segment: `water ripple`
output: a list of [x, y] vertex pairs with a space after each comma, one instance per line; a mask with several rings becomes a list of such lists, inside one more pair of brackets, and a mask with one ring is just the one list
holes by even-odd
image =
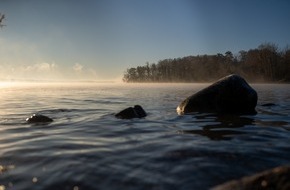
[[[187, 96], [200, 89], [203, 85], [186, 84], [156, 85], [132, 85], [127, 86], [109, 85], [95, 85], [76, 87], [65, 87], [19, 88], [3, 92], [0, 103], [0, 165], [1, 185], [8, 189], [157, 189], [206, 189], [226, 181], [237, 178], [280, 165], [289, 164], [290, 156], [289, 138], [290, 122], [289, 112], [290, 104], [289, 87], [284, 85], [272, 87], [259, 85], [255, 86], [260, 96], [257, 108], [258, 114], [254, 116], [217, 115], [196, 113], [192, 115], [178, 116], [175, 110], [179, 102]], [[149, 115], [145, 118], [140, 119], [122, 120], [114, 117], [114, 113], [136, 104], [141, 104]], [[35, 113], [43, 114], [55, 120], [48, 124], [27, 124], [24, 119]]]

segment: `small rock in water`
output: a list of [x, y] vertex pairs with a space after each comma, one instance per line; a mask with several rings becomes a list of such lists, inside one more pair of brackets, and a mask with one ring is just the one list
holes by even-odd
[[230, 75], [223, 78], [213, 84], [202, 90], [196, 93], [182, 101], [177, 108], [177, 112], [180, 114], [186, 114], [194, 112], [207, 112], [216, 113], [239, 114], [256, 114], [255, 108], [257, 104], [258, 97], [256, 91], [241, 77], [237, 75]]
[[51, 122], [54, 120], [46, 116], [38, 114], [33, 114], [32, 116], [26, 119], [26, 122], [31, 123], [42, 123]]
[[116, 118], [123, 119], [141, 118], [148, 116], [147, 115], [143, 108], [139, 105], [135, 105], [134, 107], [129, 107], [123, 110], [116, 114], [115, 115]]

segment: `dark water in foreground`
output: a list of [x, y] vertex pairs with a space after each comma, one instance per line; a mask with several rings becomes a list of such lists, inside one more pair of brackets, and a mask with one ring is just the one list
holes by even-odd
[[[258, 114], [254, 116], [218, 116], [211, 114], [201, 114], [178, 116], [175, 109], [183, 99], [207, 85], [191, 84], [150, 85], [146, 84], [139, 85], [99, 84], [61, 85], [40, 85], [12, 86], [0, 87], [0, 189], [68, 189], [72, 190], [107, 189], [153, 189], [157, 190], [184, 189], [206, 189], [224, 182], [280, 165], [290, 164], [290, 85], [251, 85], [258, 91], [259, 99], [257, 108]], [[149, 113], [145, 119], [122, 120], [114, 118], [113, 113], [139, 103]], [[38, 125], [25, 124], [25, 119], [34, 113], [38, 113], [46, 115], [54, 119], [53, 123]], [[276, 103], [271, 106], [261, 106], [266, 103]]]

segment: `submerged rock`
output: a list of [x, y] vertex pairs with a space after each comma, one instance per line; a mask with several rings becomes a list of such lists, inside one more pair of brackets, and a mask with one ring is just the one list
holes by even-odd
[[211, 190], [233, 190], [231, 189], [238, 190], [259, 189], [267, 190], [274, 189], [285, 190], [289, 190], [290, 188], [290, 166], [282, 166], [273, 169], [256, 174], [252, 176], [242, 178], [242, 179], [238, 180], [234, 180], [227, 182], [224, 184], [215, 187]]
[[134, 107], [129, 107], [123, 110], [116, 114], [115, 113], [115, 117], [119, 118], [120, 119], [124, 119], [141, 118], [146, 117], [147, 115], [143, 108], [139, 105], [135, 105]]
[[31, 123], [44, 123], [51, 122], [54, 120], [46, 116], [38, 114], [33, 114], [32, 116], [26, 119], [26, 122]]
[[186, 114], [194, 112], [206, 112], [219, 113], [242, 114], [256, 114], [255, 108], [257, 104], [257, 99], [258, 99], [256, 91], [252, 88], [249, 85], [243, 78], [237, 75], [230, 75], [219, 80], [213, 84], [187, 98], [183, 101], [180, 104], [177, 108], [177, 112], [180, 114]]

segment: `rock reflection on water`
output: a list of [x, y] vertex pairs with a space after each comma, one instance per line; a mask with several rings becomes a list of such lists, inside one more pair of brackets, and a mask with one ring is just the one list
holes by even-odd
[[253, 125], [254, 121], [254, 119], [248, 117], [236, 115], [216, 115], [210, 114], [208, 115], [199, 115], [194, 117], [199, 120], [205, 120], [208, 118], [214, 118], [214, 120], [209, 124], [198, 129], [180, 130], [179, 133], [188, 134], [200, 135], [205, 136], [212, 140], [231, 140], [233, 136], [246, 134], [246, 132], [244, 131], [239, 131], [238, 128], [241, 128], [247, 125]]

